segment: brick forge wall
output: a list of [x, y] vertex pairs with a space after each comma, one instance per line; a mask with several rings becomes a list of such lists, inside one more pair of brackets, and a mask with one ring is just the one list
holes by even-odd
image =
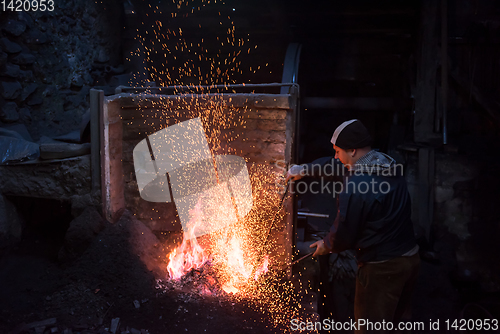
[[[134, 171], [133, 158], [133, 148], [147, 136], [163, 128], [197, 116], [197, 110], [216, 110], [208, 115], [209, 120], [202, 118], [204, 125], [211, 124], [205, 129], [213, 153], [218, 155], [231, 154], [245, 158], [250, 175], [254, 200], [254, 209], [249, 213], [253, 218], [270, 224], [277, 210], [283, 187], [276, 183], [278, 176], [284, 174], [284, 166], [290, 162], [292, 138], [292, 118], [295, 102], [291, 96], [286, 94], [221, 94], [170, 96], [120, 94], [105, 98], [105, 119], [109, 114], [114, 121], [104, 120], [104, 133], [109, 139], [107, 151], [110, 169], [104, 183], [107, 189], [109, 218], [123, 206], [132, 212], [153, 230], [160, 231], [181, 231], [181, 225], [177, 215], [174, 203], [151, 203], [140, 198]], [[291, 255], [291, 240], [292, 228], [290, 215], [285, 215], [285, 210], [281, 210], [269, 239], [280, 256], [278, 262], [283, 264]], [[122, 181], [118, 179], [118, 174], [123, 175]], [[106, 134], [106, 127], [112, 130]], [[118, 142], [120, 136], [122, 141]]]

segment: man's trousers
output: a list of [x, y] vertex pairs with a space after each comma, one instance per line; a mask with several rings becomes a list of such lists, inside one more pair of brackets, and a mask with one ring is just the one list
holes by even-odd
[[[379, 263], [369, 263], [361, 265], [358, 269], [356, 280], [356, 289], [354, 307], [355, 317], [359, 325], [359, 319], [368, 320], [373, 323], [376, 322], [389, 321], [393, 323], [395, 329], [399, 321], [409, 320], [411, 317], [411, 298], [420, 265], [420, 259], [418, 253], [410, 257], [403, 256]], [[365, 326], [356, 330], [356, 333], [368, 333], [372, 332], [369, 327]], [[372, 330], [378, 333], [383, 331], [379, 331]]]

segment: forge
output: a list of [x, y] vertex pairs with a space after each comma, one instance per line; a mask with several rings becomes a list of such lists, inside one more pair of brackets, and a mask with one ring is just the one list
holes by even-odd
[[[234, 155], [244, 157], [251, 182], [253, 198], [252, 215], [271, 217], [281, 209], [276, 205], [275, 212], [270, 212], [272, 205], [283, 194], [284, 186], [275, 182], [284, 176], [284, 169], [291, 161], [293, 117], [297, 103], [297, 96], [293, 94], [244, 94], [240, 93], [164, 95], [159, 93], [131, 93], [135, 89], [119, 88], [122, 93], [106, 97], [100, 107], [102, 111], [102, 139], [101, 144], [103, 213], [111, 222], [124, 209], [128, 209], [154, 231], [180, 231], [181, 225], [174, 201], [159, 203], [144, 200], [140, 195], [134, 167], [133, 151], [140, 141], [165, 128], [196, 117], [201, 119], [212, 156]], [[284, 215], [277, 224], [273, 236], [280, 250], [274, 261], [283, 265], [291, 255], [291, 220]], [[103, 94], [94, 90], [92, 94]], [[171, 192], [167, 184], [165, 191]], [[195, 141], [187, 141], [194, 145]]]
[[[168, 259], [169, 278], [179, 281], [185, 275], [192, 277], [207, 276], [211, 266], [218, 268], [217, 275], [207, 278], [221, 280], [221, 289], [228, 293], [248, 292], [249, 284], [271, 268], [286, 268], [278, 271], [280, 276], [291, 277], [291, 266], [294, 244], [293, 235], [294, 227], [293, 200], [286, 192], [285, 173], [292, 160], [295, 123], [298, 104], [297, 86], [289, 83], [284, 84], [228, 85], [223, 88], [229, 92], [214, 93], [192, 92], [205, 90], [209, 91], [211, 87], [175, 87], [176, 95], [167, 88], [140, 88], [118, 87], [115, 95], [103, 97], [103, 92], [91, 90], [93, 103], [91, 115], [100, 115], [101, 152], [100, 156], [103, 214], [111, 222], [116, 221], [124, 210], [128, 210], [152, 230], [170, 236], [170, 242], [183, 233], [182, 244], [167, 242], [164, 247], [171, 249]], [[212, 194], [208, 192], [205, 178], [190, 178], [195, 174], [210, 172], [215, 167], [217, 182], [212, 186], [227, 186], [229, 191], [226, 197], [219, 190]], [[160, 180], [161, 190], [155, 190], [148, 196], [147, 174], [139, 174], [148, 167], [137, 160], [145, 154], [149, 158], [151, 152], [151, 179]], [[196, 159], [198, 141], [207, 142], [208, 164], [196, 164], [186, 170], [181, 169]], [[181, 136], [183, 140], [179, 150], [172, 149], [174, 156], [167, 162], [158, 157], [160, 147], [167, 149], [174, 146]], [[184, 124], [197, 124], [202, 134], [192, 134], [193, 128], [189, 128], [190, 132], [176, 132], [169, 138], [168, 131]], [[226, 156], [243, 162], [232, 175], [222, 163]], [[186, 196], [195, 196], [190, 207], [183, 207]], [[213, 225], [207, 232], [197, 233], [203, 223]], [[175, 184], [175, 173], [185, 175], [179, 178], [185, 184]], [[246, 177], [248, 184], [235, 181], [238, 175]], [[252, 93], [237, 93], [238, 89], [251, 89]], [[193, 193], [197, 187], [207, 195]], [[177, 165], [164, 175], [160, 175], [167, 168]], [[159, 139], [154, 138], [163, 131], [167, 131]], [[279, 93], [265, 93], [272, 89]], [[141, 144], [145, 152], [140, 151]]]

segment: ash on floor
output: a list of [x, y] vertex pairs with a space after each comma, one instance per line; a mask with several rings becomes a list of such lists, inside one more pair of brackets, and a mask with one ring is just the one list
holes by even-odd
[[166, 255], [171, 249], [164, 246], [148, 228], [126, 211], [116, 224], [105, 223], [104, 229], [94, 238], [84, 253], [72, 262], [61, 264], [56, 256], [48, 258], [43, 256], [41, 250], [51, 244], [53, 240], [41, 238], [35, 242], [31, 240], [3, 253], [0, 262], [0, 333], [137, 333], [220, 333], [222, 329], [227, 332], [250, 333], [282, 333], [285, 328], [275, 328], [268, 320], [246, 303], [217, 295], [207, 296], [191, 291], [181, 291], [167, 284], [159, 285], [166, 277]]

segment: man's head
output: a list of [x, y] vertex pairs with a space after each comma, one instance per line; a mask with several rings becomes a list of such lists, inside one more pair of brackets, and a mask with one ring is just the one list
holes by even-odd
[[358, 119], [354, 119], [345, 122], [338, 126], [334, 132], [331, 141], [336, 152], [335, 157], [341, 161], [345, 165], [349, 168], [349, 166], [355, 164], [358, 159], [370, 151], [371, 149], [372, 138], [364, 125]]

